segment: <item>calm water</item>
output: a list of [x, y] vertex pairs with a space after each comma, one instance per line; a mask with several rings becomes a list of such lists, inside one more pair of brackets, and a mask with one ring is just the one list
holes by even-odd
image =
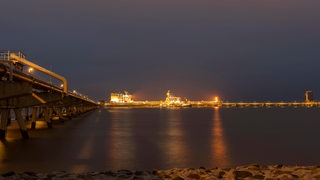
[[0, 142], [0, 171], [26, 171], [30, 170], [45, 171], [65, 170], [75, 172], [101, 170], [133, 169], [148, 170], [159, 168], [164, 169], [176, 167], [198, 167], [202, 166], [209, 167], [231, 167], [250, 163], [273, 164], [306, 165], [319, 165], [320, 159], [320, 108], [269, 108], [210, 109], [100, 109], [90, 113], [81, 118], [70, 120], [64, 123], [56, 123], [53, 129], [47, 129], [42, 122], [38, 122], [39, 128], [30, 132], [31, 140], [21, 140], [19, 132], [12, 127], [8, 132], [7, 141]]

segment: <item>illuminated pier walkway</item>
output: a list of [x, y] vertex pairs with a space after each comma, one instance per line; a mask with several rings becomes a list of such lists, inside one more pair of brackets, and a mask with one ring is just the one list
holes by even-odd
[[48, 128], [52, 128], [52, 120], [61, 120], [68, 119], [93, 109], [97, 107], [97, 103], [82, 95], [75, 91], [68, 91], [68, 82], [64, 77], [42, 67], [27, 60], [25, 56], [19, 51], [0, 51], [0, 133], [0, 139], [5, 139], [7, 127], [13, 117], [17, 120], [23, 138], [29, 138], [26, 125], [26, 121], [31, 121], [31, 129], [36, 129], [36, 121], [41, 120], [47, 123]]

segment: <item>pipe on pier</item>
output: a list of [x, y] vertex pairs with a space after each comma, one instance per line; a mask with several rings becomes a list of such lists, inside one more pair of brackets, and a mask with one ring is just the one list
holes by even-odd
[[44, 68], [27, 60], [24, 58], [20, 57], [15, 54], [11, 53], [10, 56], [10, 58], [19, 62], [26, 65], [38, 70], [59, 80], [61, 80], [63, 83], [63, 89], [64, 93], [68, 94], [68, 86], [66, 78]]

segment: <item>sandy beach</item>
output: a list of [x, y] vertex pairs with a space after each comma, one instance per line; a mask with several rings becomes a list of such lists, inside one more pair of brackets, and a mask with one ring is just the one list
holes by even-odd
[[26, 172], [19, 173], [11, 172], [2, 173], [0, 178], [5, 180], [10, 179], [57, 179], [61, 180], [80, 179], [134, 179], [155, 180], [159, 179], [172, 180], [195, 179], [215, 180], [216, 179], [248, 179], [281, 180], [294, 180], [292, 179], [315, 180], [320, 179], [320, 166], [296, 166], [274, 165], [267, 166], [256, 164], [252, 164], [250, 165], [241, 166], [233, 168], [207, 168], [203, 167], [197, 168], [175, 168], [164, 170], [141, 171], [129, 170], [107, 171], [100, 172], [74, 173], [69, 173], [65, 171], [52, 172], [48, 173]]

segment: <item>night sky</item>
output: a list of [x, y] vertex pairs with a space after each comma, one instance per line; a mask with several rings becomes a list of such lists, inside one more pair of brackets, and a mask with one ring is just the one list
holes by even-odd
[[96, 100], [109, 98], [109, 93], [127, 90], [139, 100], [164, 100], [166, 91], [170, 89], [175, 95], [194, 100], [211, 100], [216, 94], [226, 101], [257, 101], [304, 100], [304, 90], [312, 89], [316, 99], [320, 99], [320, 0], [153, 0], [26, 0], [15, 1], [0, 0], [0, 49], [20, 49], [35, 63], [51, 69], [67, 78], [71, 87]]

